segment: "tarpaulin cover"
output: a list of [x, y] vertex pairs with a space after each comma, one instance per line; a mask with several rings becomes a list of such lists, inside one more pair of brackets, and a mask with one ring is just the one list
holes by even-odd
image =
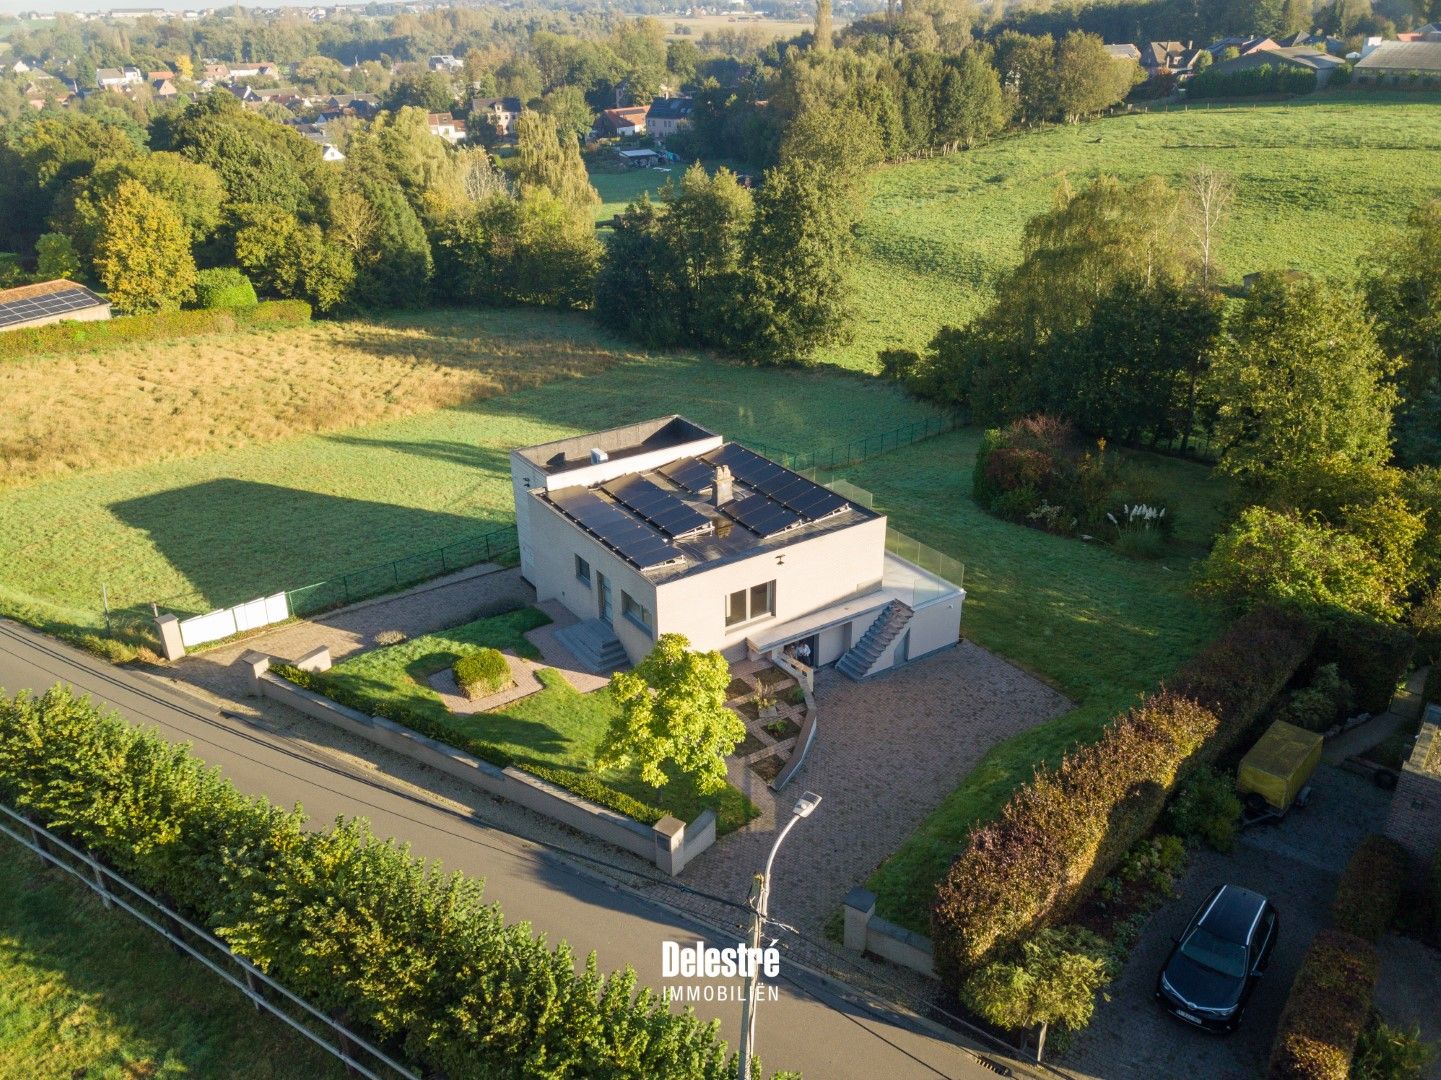
[[1237, 787], [1242, 794], [1257, 792], [1276, 810], [1286, 810], [1321, 761], [1323, 740], [1321, 735], [1282, 721], [1276, 721], [1241, 761], [1238, 772]]

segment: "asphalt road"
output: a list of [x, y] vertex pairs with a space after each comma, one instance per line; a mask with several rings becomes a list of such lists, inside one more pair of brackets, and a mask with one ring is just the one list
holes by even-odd
[[[377, 834], [409, 842], [417, 855], [441, 860], [446, 868], [485, 878], [487, 898], [499, 904], [510, 920], [524, 919], [552, 941], [567, 939], [580, 957], [594, 949], [603, 970], [632, 965], [643, 983], [660, 988], [662, 941], [692, 942], [702, 935], [716, 945], [733, 946], [736, 942], [581, 871], [572, 861], [386, 782], [383, 775], [351, 769], [300, 744], [229, 717], [144, 675], [126, 672], [13, 623], [0, 620], [0, 684], [10, 695], [25, 688], [40, 692], [61, 681], [173, 741], [186, 742], [241, 789], [286, 806], [300, 803], [313, 820], [326, 823], [339, 815], [366, 817]], [[958, 1045], [910, 1021], [905, 1015], [867, 1002], [805, 972], [783, 966], [778, 1001], [765, 1001], [758, 1016], [758, 1049], [768, 1073], [777, 1069], [801, 1070], [808, 1080], [899, 1080], [940, 1077], [988, 1080], [996, 1075]], [[695, 1003], [698, 1015], [720, 1019], [724, 1037], [735, 1047], [739, 1023], [739, 1003]]]

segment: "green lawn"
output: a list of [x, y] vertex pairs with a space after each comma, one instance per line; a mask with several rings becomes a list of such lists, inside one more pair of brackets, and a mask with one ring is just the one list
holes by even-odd
[[368, 651], [334, 666], [322, 679], [323, 684], [366, 697], [386, 715], [385, 704], [396, 704], [457, 735], [456, 744], [463, 748], [474, 740], [506, 752], [521, 768], [540, 768], [546, 778], [586, 794], [585, 783], [597, 781], [646, 806], [690, 822], [706, 807], [716, 810], [718, 834], [735, 830], [759, 812], [739, 791], [729, 786], [716, 796], [702, 796], [686, 778], [676, 778], [659, 790], [641, 781], [634, 770], [623, 772], [596, 770], [592, 760], [616, 710], [608, 688], [582, 695], [554, 671], [543, 669], [537, 674], [544, 689], [490, 712], [467, 715], [452, 714], [425, 681], [428, 676], [451, 666], [462, 655], [484, 645], [539, 660], [538, 653], [522, 634], [550, 620], [535, 608], [523, 608], [392, 646]]
[[896, 528], [965, 562], [967, 597], [962, 622], [964, 636], [1045, 678], [1078, 704], [1073, 712], [996, 747], [871, 879], [881, 915], [923, 932], [933, 886], [953, 859], [972, 824], [993, 816], [1017, 784], [1027, 779], [1038, 761], [1055, 761], [1075, 739], [1094, 737], [1104, 722], [1177, 667], [1223, 625], [1221, 615], [1188, 594], [1191, 565], [1205, 550], [1226, 490], [1208, 469], [1190, 462], [1150, 455], [1133, 455], [1138, 469], [1177, 516], [1177, 534], [1171, 554], [1154, 562], [1130, 560], [1101, 545], [1048, 535], [986, 515], [970, 497], [971, 473], [980, 432], [967, 428], [845, 470], [845, 477], [875, 493], [877, 509], [885, 511]]
[[825, 360], [859, 370], [874, 370], [877, 351], [894, 346], [921, 347], [940, 325], [964, 323], [984, 304], [996, 275], [1018, 262], [1021, 230], [1028, 219], [1047, 209], [1062, 178], [1078, 186], [1105, 172], [1130, 180], [1158, 173], [1178, 183], [1201, 164], [1213, 165], [1234, 177], [1238, 194], [1219, 254], [1229, 280], [1254, 271], [1296, 267], [1327, 275], [1354, 277], [1358, 260], [1378, 250], [1416, 204], [1441, 194], [1441, 94], [1348, 92], [1273, 104], [1194, 107], [1184, 111], [1125, 116], [1010, 136], [968, 152], [878, 170], [860, 232], [861, 256], [854, 271], [855, 337], [849, 345], [828, 351]]
[[[590, 180], [603, 200], [595, 211], [596, 221], [608, 221], [644, 193], [649, 193], [653, 201], [657, 199], [659, 191], [672, 178], [678, 181], [690, 163], [674, 163], [664, 169], [599, 169], [591, 171]], [[731, 161], [707, 160], [702, 163], [712, 172], [723, 165], [737, 172], [751, 172], [755, 170]]]
[[339, 1063], [274, 1019], [258, 1017], [238, 992], [194, 961], [173, 954], [161, 939], [120, 911], [105, 911], [91, 893], [58, 871], [42, 872], [39, 861], [9, 840], [0, 838], [0, 1080], [43, 1080], [216, 1077], [238, 1080], [293, 1080], [343, 1076]]
[[[99, 627], [103, 586], [113, 608], [166, 601], [179, 611], [201, 611], [304, 585], [496, 529], [514, 521], [508, 455], [513, 448], [677, 411], [732, 437], [803, 451], [885, 431], [935, 413], [892, 388], [833, 369], [803, 372], [760, 369], [697, 355], [621, 353], [615, 366], [585, 379], [562, 377], [541, 386], [350, 430], [286, 439], [147, 465], [75, 474], [0, 492], [0, 612], [43, 626]], [[506, 334], [565, 334], [600, 349], [612, 347], [588, 319], [534, 311], [507, 313]], [[430, 316], [449, 325], [445, 312]]]

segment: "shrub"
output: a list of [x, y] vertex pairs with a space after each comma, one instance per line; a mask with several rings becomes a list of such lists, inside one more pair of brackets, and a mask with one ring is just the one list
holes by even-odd
[[1341, 677], [1351, 684], [1355, 692], [1355, 707], [1378, 715], [1387, 711], [1396, 688], [1407, 670], [1416, 648], [1416, 639], [1402, 626], [1341, 612], [1333, 612], [1321, 619], [1315, 658], [1321, 663], [1337, 663]]
[[1097, 742], [1070, 751], [1055, 770], [1040, 769], [1031, 782], [1016, 791], [997, 820], [974, 829], [965, 849], [938, 887], [932, 911], [932, 933], [938, 974], [957, 987], [965, 974], [1016, 946], [1018, 942], [1065, 911], [1112, 870], [1157, 819], [1182, 765], [1216, 729], [1216, 718], [1205, 709], [1176, 695], [1161, 693], [1112, 722]]
[[593, 1076], [725, 1080], [735, 1073], [713, 1026], [679, 1013], [637, 987], [633, 972], [600, 975], [593, 962], [579, 965], [565, 944], [551, 950], [523, 923], [506, 925], [502, 911], [482, 900], [480, 881], [442, 873], [353, 819], [322, 829], [307, 828], [303, 815], [242, 794], [192, 754], [56, 688], [39, 698], [0, 699], [0, 799], [98, 856], [141, 887], [162, 896], [288, 987], [322, 1008], [347, 1011], [363, 1035], [420, 1065], [419, 1072], [464, 1076]]
[[1169, 825], [1178, 834], [1191, 843], [1204, 843], [1216, 851], [1230, 852], [1234, 847], [1242, 805], [1230, 776], [1208, 767], [1202, 767], [1193, 771], [1183, 784], [1168, 810]]
[[[1433, 668], [1441, 665], [1441, 584], [1427, 592], [1411, 611], [1408, 623], [1417, 640], [1419, 662], [1432, 663]], [[1438, 531], [1441, 531], [1441, 522], [1438, 522]]]
[[473, 699], [488, 696], [499, 692], [512, 682], [509, 665], [504, 655], [494, 648], [484, 647], [459, 658], [452, 667], [457, 684], [466, 697]]
[[1388, 1026], [1373, 1012], [1371, 1019], [1360, 1036], [1351, 1069], [1351, 1080], [1423, 1080], [1427, 1069], [1436, 1056], [1435, 1048], [1424, 1041], [1418, 1026], [1405, 1030]]
[[1277, 718], [1311, 731], [1324, 733], [1332, 728], [1349, 709], [1353, 698], [1350, 686], [1341, 680], [1336, 663], [1330, 663], [1319, 667], [1308, 686], [1292, 693], [1277, 713]]
[[1373, 835], [1366, 838], [1353, 853], [1340, 879], [1331, 907], [1332, 920], [1339, 929], [1373, 941], [1378, 940], [1388, 929], [1396, 913], [1407, 871], [1407, 853], [1398, 843], [1384, 836]]
[[65, 322], [7, 332], [5, 336], [5, 356], [12, 358], [104, 347], [135, 342], [225, 332], [249, 326], [297, 325], [311, 320], [311, 308], [302, 300], [266, 301], [247, 309], [201, 309], [168, 311], [147, 315], [123, 316], [104, 321], [79, 323]]
[[967, 1007], [998, 1027], [1015, 1030], [1053, 1023], [1073, 1032], [1087, 1026], [1093, 1013], [1096, 995], [1113, 977], [1113, 967], [1107, 943], [1088, 929], [1071, 927], [1044, 929], [1023, 943], [1014, 957], [992, 962], [974, 972], [964, 983], [961, 996]]
[[1378, 966], [1374, 949], [1368, 942], [1342, 931], [1326, 929], [1316, 935], [1296, 977], [1282, 1013], [1269, 1064], [1268, 1080], [1347, 1080], [1360, 1033], [1367, 1022]]
[[195, 287], [196, 307], [203, 309], [247, 309], [258, 305], [258, 298], [251, 282], [242, 271], [233, 267], [223, 267], [203, 270], [198, 273]]

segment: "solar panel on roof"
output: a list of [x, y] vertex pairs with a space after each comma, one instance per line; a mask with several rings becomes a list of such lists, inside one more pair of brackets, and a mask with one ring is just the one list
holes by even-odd
[[776, 535], [802, 523], [800, 517], [762, 494], [756, 494], [725, 504], [722, 510], [748, 529], [765, 538]]
[[658, 471], [679, 486], [694, 493], [699, 493], [713, 484], [714, 466], [698, 458], [687, 458], [663, 467]]
[[790, 471], [739, 445], [731, 442], [710, 456], [718, 464], [726, 464], [738, 479], [754, 490], [771, 498], [807, 521], [819, 520], [848, 506], [848, 501], [826, 488]]
[[73, 288], [7, 302], [0, 303], [0, 328], [42, 318], [50, 317], [100, 305], [105, 303], [88, 290], [77, 286]]
[[675, 496], [644, 477], [632, 475], [620, 478], [605, 485], [602, 489], [671, 538], [684, 536], [711, 528], [710, 520]]
[[636, 519], [618, 507], [601, 499], [588, 489], [576, 487], [550, 493], [550, 498], [555, 505], [631, 564], [643, 571], [685, 558], [683, 553], [652, 528]]

